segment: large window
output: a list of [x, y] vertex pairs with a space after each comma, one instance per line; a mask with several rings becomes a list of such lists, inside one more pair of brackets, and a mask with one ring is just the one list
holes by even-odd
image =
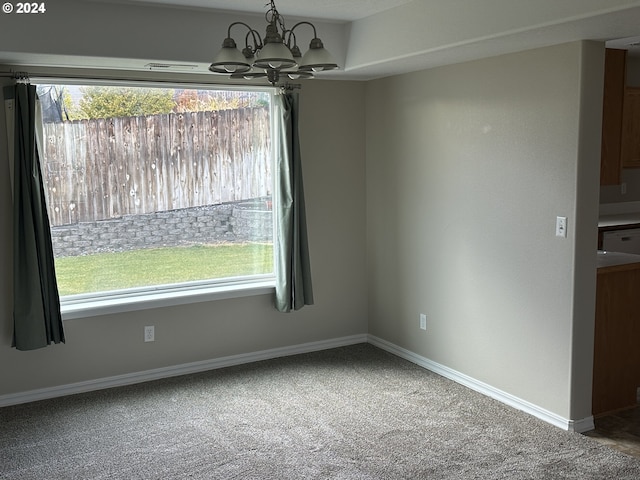
[[43, 112], [43, 173], [55, 257], [58, 285], [62, 301], [101, 299], [109, 297], [186, 289], [273, 279], [272, 179], [273, 175], [271, 93], [266, 90], [215, 90], [202, 88], [114, 85], [39, 84], [37, 89]]

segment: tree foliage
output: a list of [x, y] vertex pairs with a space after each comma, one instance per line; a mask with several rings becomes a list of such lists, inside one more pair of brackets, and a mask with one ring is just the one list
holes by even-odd
[[51, 115], [44, 121], [68, 121], [88, 119], [141, 116], [160, 114], [223, 110], [245, 108], [266, 107], [269, 103], [269, 96], [265, 92], [225, 90], [172, 89], [106, 86], [86, 86], [76, 87], [48, 85], [38, 85], [41, 100], [47, 97], [47, 103], [52, 110]]
[[83, 95], [78, 104], [79, 110], [73, 114], [79, 118], [85, 118], [89, 119], [96, 118], [124, 117], [170, 113], [175, 108], [174, 91], [170, 89], [136, 88], [121, 87], [90, 86], [82, 88]]
[[193, 90], [176, 91], [176, 106], [174, 111], [179, 112], [213, 111], [266, 106], [268, 103], [267, 93], [262, 92], [224, 91]]

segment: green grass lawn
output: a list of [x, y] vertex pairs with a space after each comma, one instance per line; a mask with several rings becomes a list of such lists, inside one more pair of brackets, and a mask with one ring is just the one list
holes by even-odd
[[246, 244], [206, 245], [144, 249], [119, 253], [107, 253], [73, 257], [58, 258], [55, 262], [59, 292], [61, 296], [91, 292], [105, 291], [136, 287], [168, 284], [245, 275], [268, 273], [273, 272], [273, 249], [271, 244]]

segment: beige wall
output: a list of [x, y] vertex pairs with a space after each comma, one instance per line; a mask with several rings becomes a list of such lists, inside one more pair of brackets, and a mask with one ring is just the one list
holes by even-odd
[[[315, 304], [289, 315], [276, 312], [270, 295], [257, 296], [65, 321], [67, 344], [22, 353], [10, 347], [12, 328], [10, 275], [11, 255], [10, 194], [3, 114], [0, 126], [0, 275], [0, 395], [14, 393], [174, 365], [365, 333], [367, 329], [366, 305], [365, 232], [364, 149], [364, 85], [357, 82], [316, 81], [305, 83], [300, 99], [301, 111], [300, 123]], [[143, 325], [156, 325], [156, 342], [143, 343]]]
[[[569, 420], [590, 417], [590, 413], [600, 121], [603, 45], [575, 43], [492, 58], [369, 82], [367, 86], [367, 248], [370, 333]], [[568, 239], [555, 237], [556, 216], [568, 216]], [[418, 329], [420, 312], [428, 314], [427, 331]]]

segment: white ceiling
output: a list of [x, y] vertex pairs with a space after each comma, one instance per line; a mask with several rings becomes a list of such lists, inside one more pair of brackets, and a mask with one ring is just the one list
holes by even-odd
[[[278, 11], [284, 15], [297, 16], [338, 21], [352, 21], [409, 3], [414, 0], [282, 0], [277, 0], [275, 4]], [[269, 4], [269, 0], [112, 0], [121, 3], [158, 4], [182, 7], [191, 7], [254, 13], [264, 13], [267, 9], [265, 4]]]
[[[627, 44], [640, 42], [640, 0], [275, 0], [278, 11], [289, 23], [303, 19], [313, 20], [320, 38], [342, 68], [329, 72], [322, 72], [318, 77], [360, 80], [373, 79], [529, 49], [582, 40], [602, 41], [615, 48], [629, 48]], [[193, 72], [208, 74], [209, 61], [221, 44], [230, 23], [240, 20], [255, 25], [268, 9], [267, 0], [57, 0], [71, 12], [81, 4], [84, 17], [74, 20], [74, 33], [82, 37], [98, 36], [109, 40], [105, 44], [68, 42], [62, 37], [54, 37], [59, 54], [45, 54], [36, 37], [20, 38], [20, 28], [0, 28], [0, 64], [78, 66], [120, 69], [148, 69], [149, 63], [158, 62], [168, 65], [194, 67]], [[142, 43], [124, 26], [122, 39], [111, 30], [121, 17], [124, 24], [133, 26], [142, 18], [154, 19], [145, 23], [147, 29]], [[310, 32], [307, 28], [298, 39], [300, 45], [308, 45]], [[173, 35], [184, 37], [186, 31], [190, 47], [185, 50], [183, 41], [171, 41]], [[101, 23], [94, 23], [94, 11], [107, 18]], [[59, 31], [65, 27], [49, 22], [45, 27]], [[640, 55], [640, 46], [630, 52]]]
[[[639, 40], [640, 30], [640, 1], [620, 0], [275, 0], [276, 7], [283, 16], [306, 17], [340, 25], [346, 29], [346, 42], [337, 45], [345, 52], [331, 52], [344, 60], [344, 68], [337, 75], [365, 79], [517, 51], [578, 40], [619, 40], [613, 47], [626, 49], [628, 44]], [[269, 0], [92, 0], [152, 7], [162, 6], [219, 11], [265, 14]], [[320, 28], [318, 34], [328, 47], [332, 40], [324, 37]]]

